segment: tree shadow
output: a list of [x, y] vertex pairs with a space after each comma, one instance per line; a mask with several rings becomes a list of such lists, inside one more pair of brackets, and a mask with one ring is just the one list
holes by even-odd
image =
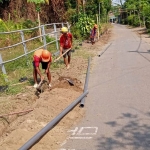
[[149, 36], [150, 33], [148, 29], [147, 28], [143, 28], [143, 29], [136, 30], [138, 31], [140, 35], [146, 35], [148, 36], [144, 38], [150, 38], [150, 34]]
[[147, 50], [147, 52], [143, 52], [139, 51], [139, 50], [141, 46], [142, 40], [141, 35], [140, 37], [140, 41], [136, 50], [132, 51], [127, 51], [129, 52], [133, 52], [137, 53], [143, 57], [145, 59], [150, 62], [150, 60], [146, 57], [143, 55], [141, 54], [144, 53], [150, 53], [150, 50]]
[[137, 50], [135, 51], [127, 51], [129, 52], [133, 52], [137, 53], [145, 59], [150, 62], [150, 60], [145, 56], [141, 54], [143, 53], [150, 53], [150, 50], [147, 50], [147, 52], [141, 52]]
[[[116, 128], [118, 128], [112, 137], [107, 137], [103, 136], [98, 139], [99, 143], [97, 146], [98, 148], [98, 150], [120, 150], [124, 149], [131, 150], [129, 149], [136, 150], [149, 150], [150, 148], [150, 116], [150, 112], [144, 113], [141, 111], [139, 111], [141, 114], [146, 116], [146, 122], [149, 122], [149, 123], [144, 123], [145, 119], [144, 119], [137, 115], [129, 113], [123, 113], [114, 121], [104, 123], [112, 128], [118, 127]], [[125, 122], [127, 122], [123, 125], [119, 124], [120, 119], [123, 119], [120, 121]]]
[[150, 53], [150, 50], [147, 50], [147, 52], [142, 52], [135, 50], [137, 51], [129, 51], [127, 52], [131, 52], [142, 53]]
[[148, 32], [147, 28], [141, 28], [137, 29], [134, 27], [130, 29], [135, 29], [135, 32], [137, 32], [137, 31], [141, 33], [139, 34], [147, 34]]

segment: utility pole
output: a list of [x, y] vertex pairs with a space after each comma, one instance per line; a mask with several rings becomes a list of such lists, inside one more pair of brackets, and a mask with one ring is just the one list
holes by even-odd
[[77, 13], [77, 17], [79, 20], [79, 0], [76, 0], [77, 7], [76, 5]]
[[99, 4], [99, 25], [101, 21], [100, 20], [100, 1]]
[[143, 19], [143, 23], [145, 29], [145, 19], [144, 8], [143, 1], [142, 4], [142, 9]]
[[85, 5], [84, 7], [85, 3], [85, 0], [82, 0], [82, 6], [84, 15], [85, 13]]

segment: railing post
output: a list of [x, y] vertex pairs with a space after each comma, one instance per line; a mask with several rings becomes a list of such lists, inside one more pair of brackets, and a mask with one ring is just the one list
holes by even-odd
[[23, 31], [20, 31], [21, 37], [23, 43], [21, 44], [23, 44], [24, 52], [26, 56], [27, 60], [27, 65], [29, 65], [27, 52], [27, 49], [24, 37], [24, 35]]
[[42, 34], [44, 45], [44, 49], [47, 49], [46, 42], [45, 30], [44, 25], [40, 26], [42, 27]]
[[22, 43], [24, 48], [24, 52], [26, 55], [27, 57], [27, 50], [26, 45], [24, 41], [25, 41], [24, 36], [24, 35], [23, 31], [20, 31], [21, 37], [23, 43]]
[[[7, 75], [6, 74], [6, 71], [4, 66], [1, 54], [0, 55], [0, 65], [2, 69], [3, 74]], [[6, 78], [4, 78], [7, 83], [8, 81], [8, 79]]]
[[70, 32], [70, 27], [68, 21], [67, 23], [67, 27], [69, 32]]
[[56, 28], [56, 24], [54, 22], [53, 26], [54, 24], [54, 31], [56, 42], [56, 49], [59, 50], [58, 41], [57, 33], [55, 32], [57, 32]]

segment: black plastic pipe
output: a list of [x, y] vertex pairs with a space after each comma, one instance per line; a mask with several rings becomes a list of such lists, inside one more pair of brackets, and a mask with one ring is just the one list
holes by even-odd
[[39, 141], [48, 131], [54, 127], [54, 125], [58, 123], [66, 114], [78, 104], [81, 100], [82, 99], [88, 94], [88, 91], [84, 91], [84, 93], [82, 94], [73, 102], [66, 108], [57, 116], [43, 128], [28, 141], [20, 148], [18, 149], [21, 150], [27, 150], [37, 143], [37, 141]]
[[[86, 75], [84, 87], [84, 92], [87, 91], [88, 87], [89, 76], [90, 66], [90, 62], [91, 58], [89, 56], [87, 69]], [[81, 101], [80, 103], [80, 107], [84, 107], [85, 100], [85, 96]]]
[[110, 43], [106, 48], [105, 50], [101, 52], [102, 53], [98, 55], [98, 57], [102, 56], [105, 51], [110, 47], [112, 43]]

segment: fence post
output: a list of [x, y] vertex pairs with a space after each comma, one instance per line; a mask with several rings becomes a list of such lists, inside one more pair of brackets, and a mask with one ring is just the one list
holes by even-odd
[[24, 35], [23, 31], [20, 31], [21, 37], [23, 43], [21, 44], [23, 44], [24, 52], [26, 56], [27, 60], [27, 65], [29, 65], [27, 53], [26, 43], [25, 42]]
[[56, 24], [54, 22], [53, 26], [54, 24], [54, 31], [56, 42], [56, 49], [59, 50], [58, 41], [57, 33], [55, 32], [57, 32], [56, 28]]
[[[7, 75], [6, 74], [6, 71], [4, 66], [1, 54], [0, 55], [0, 65], [2, 69], [3, 74]], [[7, 83], [8, 81], [8, 79], [6, 78], [4, 78]]]
[[47, 49], [46, 42], [45, 29], [43, 24], [42, 26], [42, 34], [44, 45], [44, 49]]
[[24, 35], [23, 31], [20, 31], [21, 37], [23, 43], [22, 43], [24, 48], [24, 52], [26, 55], [27, 57], [27, 50], [26, 45], [24, 41], [26, 41], [24, 39]]
[[67, 27], [69, 32], [70, 32], [70, 27], [68, 21], [67, 23]]

